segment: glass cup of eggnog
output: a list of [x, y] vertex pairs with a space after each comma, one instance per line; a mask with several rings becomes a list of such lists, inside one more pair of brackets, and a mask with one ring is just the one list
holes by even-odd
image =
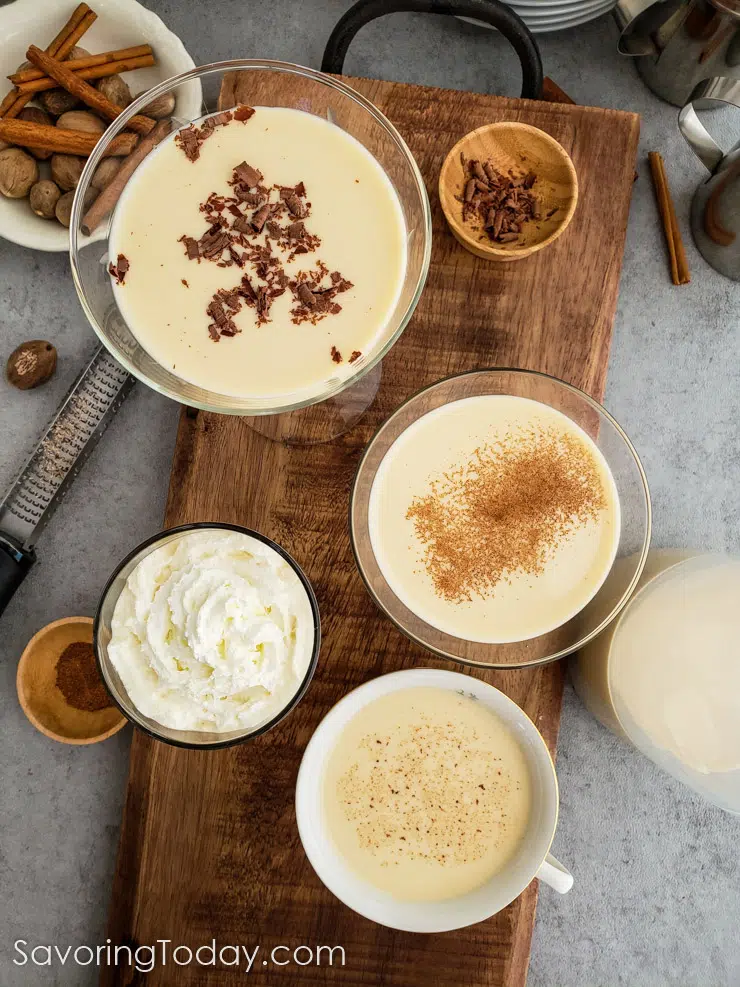
[[296, 786], [296, 816], [303, 848], [321, 881], [345, 904], [368, 919], [398, 930], [427, 933], [447, 932], [485, 920], [510, 904], [536, 876], [563, 894], [572, 888], [573, 876], [549, 852], [558, 820], [558, 783], [546, 743], [530, 719], [514, 702], [494, 687], [470, 676], [439, 669], [421, 668], [396, 672], [371, 680], [344, 697], [319, 724], [304, 753]]
[[81, 176], [71, 218], [70, 243], [73, 277], [87, 318], [106, 347], [136, 377], [165, 395], [189, 406], [250, 417], [250, 424], [275, 438], [320, 441], [347, 428], [373, 399], [379, 380], [379, 363], [402, 333], [416, 306], [426, 278], [431, 250], [431, 213], [423, 179], [409, 149], [395, 128], [371, 102], [342, 82], [312, 69], [276, 61], [241, 60], [209, 64], [163, 82], [126, 108], [100, 139]]
[[[542, 373], [512, 369], [470, 371], [441, 380], [410, 397], [378, 430], [359, 463], [351, 498], [350, 533], [358, 569], [378, 607], [410, 638], [439, 656], [477, 667], [514, 667], [545, 663], [574, 651], [596, 636], [621, 610], [635, 588], [645, 562], [650, 539], [651, 515], [648, 485], [638, 457], [626, 434], [604, 408], [579, 389]], [[608, 593], [603, 588], [611, 572]]]

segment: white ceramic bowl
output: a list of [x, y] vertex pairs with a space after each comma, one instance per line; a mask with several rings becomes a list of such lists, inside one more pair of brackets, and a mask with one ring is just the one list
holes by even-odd
[[[549, 854], [558, 819], [558, 784], [549, 751], [538, 730], [518, 705], [494, 687], [468, 675], [439, 669], [423, 668], [394, 672], [369, 681], [344, 697], [319, 724], [305, 751], [299, 771], [296, 790], [296, 814], [300, 837], [309, 860], [324, 885], [342, 902], [361, 915], [384, 926], [410, 932], [437, 933], [458, 929], [485, 920], [510, 904], [537, 875], [561, 893], [567, 892], [574, 882], [571, 874]], [[366, 704], [393, 691], [421, 686], [451, 689], [475, 697], [503, 719], [516, 736], [527, 759], [532, 783], [533, 807], [525, 837], [515, 855], [503, 869], [480, 888], [463, 896], [439, 902], [411, 902], [398, 900], [361, 879], [347, 865], [335, 847], [328, 832], [324, 794], [326, 763], [346, 725]]]
[[[93, 54], [144, 43], [152, 44], [157, 62], [155, 66], [123, 74], [135, 95], [172, 76], [194, 68], [194, 62], [179, 39], [166, 27], [159, 17], [134, 0], [95, 0], [93, 7], [99, 17], [79, 43]], [[16, 0], [8, 6], [0, 6], [0, 79], [14, 72], [25, 59], [26, 50], [31, 43], [45, 47], [67, 20], [76, 5], [75, 0]], [[10, 199], [0, 196], [0, 236], [23, 246], [46, 251], [66, 251], [69, 247], [69, 231], [55, 221], [40, 219], [31, 210], [27, 199]], [[178, 106], [175, 112], [186, 117], [197, 116], [200, 108], [200, 90], [196, 87], [187, 92], [188, 106]], [[49, 166], [40, 162], [42, 178]], [[6, 88], [0, 86], [0, 98], [5, 95]]]

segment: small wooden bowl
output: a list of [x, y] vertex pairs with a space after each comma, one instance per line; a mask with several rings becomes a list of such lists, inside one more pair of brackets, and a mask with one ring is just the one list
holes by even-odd
[[[452, 148], [444, 162], [439, 179], [439, 196], [448, 223], [453, 234], [464, 247], [481, 258], [502, 261], [513, 261], [527, 257], [551, 243], [565, 231], [574, 213], [578, 197], [578, 182], [575, 168], [568, 154], [556, 140], [538, 128], [515, 122], [501, 122], [483, 126], [467, 134]], [[540, 199], [541, 219], [525, 222], [517, 242], [494, 244], [483, 229], [476, 230], [462, 220], [462, 204], [457, 197], [462, 195], [466, 181], [461, 161], [461, 152], [467, 160], [491, 161], [496, 170], [505, 174], [511, 169], [515, 174], [532, 171], [537, 179], [533, 189]], [[547, 219], [548, 213], [554, 209], [555, 213]]]
[[47, 737], [66, 744], [79, 745], [91, 744], [108, 738], [120, 730], [127, 721], [115, 705], [93, 712], [79, 710], [69, 705], [56, 685], [56, 667], [59, 657], [69, 644], [81, 641], [93, 643], [93, 619], [86, 617], [69, 617], [50, 623], [35, 634], [26, 647], [19, 662], [16, 681], [18, 697], [23, 711], [32, 724]]

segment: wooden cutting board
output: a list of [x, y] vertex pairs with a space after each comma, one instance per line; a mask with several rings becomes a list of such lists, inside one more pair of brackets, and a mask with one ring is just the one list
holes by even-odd
[[[160, 938], [195, 948], [202, 944], [261, 946], [249, 983], [291, 985], [314, 983], [408, 987], [524, 987], [538, 890], [536, 881], [504, 912], [470, 929], [434, 936], [404, 934], [371, 923], [343, 906], [319, 883], [300, 846], [293, 807], [294, 785], [302, 751], [321, 717], [349, 690], [368, 679], [406, 666], [442, 664], [404, 638], [377, 610], [365, 590], [352, 559], [346, 521], [349, 487], [361, 452], [375, 428], [409, 393], [447, 374], [477, 367], [510, 366], [543, 370], [579, 386], [598, 399], [603, 395], [639, 131], [639, 117], [618, 111], [526, 101], [361, 79], [347, 80], [389, 116], [409, 144], [426, 179], [434, 215], [434, 247], [428, 283], [413, 320], [383, 364], [382, 382], [375, 404], [360, 426], [328, 445], [289, 448], [258, 435], [242, 420], [184, 409], [179, 427], [165, 525], [204, 520], [240, 523], [265, 532], [293, 554], [312, 580], [319, 600], [324, 638], [316, 676], [303, 702], [281, 725], [255, 742], [220, 752], [190, 752], [167, 747], [135, 731], [108, 935], [114, 943], [154, 944]], [[496, 266], [465, 253], [447, 229], [436, 195], [437, 176], [447, 151], [467, 131], [496, 120], [521, 120], [551, 133], [571, 154], [579, 176], [580, 201], [569, 230], [552, 246], [524, 261]], [[563, 663], [528, 671], [474, 672], [507, 692], [534, 720], [554, 752], [561, 710]], [[175, 966], [171, 959], [145, 977], [121, 967], [103, 971], [102, 983], [223, 987], [245, 983], [244, 967]], [[275, 965], [268, 960], [273, 946], [344, 946], [345, 966]], [[556, 897], [548, 893], [546, 907], [558, 908]]]

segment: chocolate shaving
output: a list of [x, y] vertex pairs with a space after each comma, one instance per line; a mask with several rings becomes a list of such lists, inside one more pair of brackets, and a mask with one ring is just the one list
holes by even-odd
[[240, 233], [247, 234], [253, 231], [252, 224], [246, 217], [241, 216], [235, 220], [233, 224], [232, 229]]
[[333, 345], [331, 348], [331, 357], [334, 363], [338, 364], [342, 362], [342, 356], [340, 351]]
[[180, 242], [184, 243], [188, 259], [200, 259], [200, 249], [198, 243], [194, 238], [187, 236], [180, 237]]
[[348, 363], [353, 363], [362, 355], [361, 351], [354, 350], [356, 351], [353, 351], [350, 358], [349, 359]]
[[238, 201], [243, 202], [252, 207], [256, 207], [262, 204], [265, 199], [265, 195], [260, 192], [251, 192], [248, 186], [244, 182], [239, 182], [233, 186], [236, 197]]
[[293, 191], [289, 196], [285, 198], [285, 202], [291, 214], [295, 217], [300, 219], [305, 217], [307, 214], [307, 209], [306, 205], [297, 194]]
[[230, 239], [228, 234], [219, 227], [218, 232], [212, 227], [208, 232], [201, 237], [199, 244], [201, 255], [207, 259], [219, 258], [225, 249], [230, 245]]
[[227, 321], [227, 316], [220, 300], [216, 295], [214, 297], [207, 307], [207, 313], [219, 327], [225, 325]]
[[125, 280], [125, 276], [130, 267], [129, 261], [125, 255], [119, 253], [115, 265], [111, 262], [108, 269], [109, 273], [115, 280], [118, 285], [123, 285]]
[[242, 277], [240, 285], [237, 291], [240, 296], [247, 300], [248, 304], [254, 304], [257, 299], [257, 295], [247, 274]]
[[237, 106], [233, 113], [233, 116], [235, 120], [245, 123], [254, 115], [255, 111], [251, 106], [244, 104]]
[[241, 308], [241, 301], [239, 293], [236, 289], [220, 289], [218, 293], [219, 298], [234, 312], [238, 312]]
[[516, 175], [511, 169], [507, 175], [498, 172], [491, 161], [483, 162], [472, 160], [463, 166], [464, 188], [459, 199], [463, 204], [462, 209], [463, 219], [467, 221], [476, 229], [483, 229], [485, 236], [493, 242], [506, 243], [517, 241], [525, 223], [540, 217], [540, 202], [532, 189], [537, 179], [532, 171]]
[[316, 299], [313, 293], [306, 283], [302, 283], [297, 286], [296, 294], [299, 301], [308, 308], [314, 308], [316, 304]]
[[267, 287], [261, 286], [257, 290], [257, 299], [256, 303], [258, 314], [264, 318], [269, 312], [270, 307], [272, 303], [272, 295]]
[[243, 160], [234, 170], [234, 180], [237, 182], [242, 182], [251, 189], [259, 185], [263, 178], [262, 172], [252, 167]]
[[296, 221], [288, 226], [285, 231], [287, 238], [291, 240], [302, 240], [306, 235], [306, 230], [303, 221]]
[[200, 152], [199, 130], [191, 123], [189, 126], [178, 131], [175, 137], [175, 143], [179, 145], [189, 160], [193, 162], [198, 159]]
[[260, 207], [252, 216], [251, 221], [251, 225], [255, 232], [260, 233], [272, 212], [272, 206], [267, 203]]

